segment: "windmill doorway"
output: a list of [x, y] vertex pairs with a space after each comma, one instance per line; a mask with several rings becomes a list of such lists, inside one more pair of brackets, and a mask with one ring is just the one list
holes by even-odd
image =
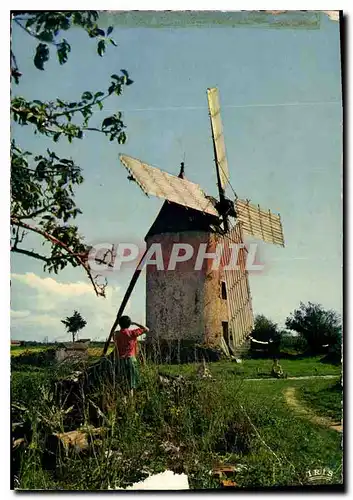
[[230, 348], [229, 337], [229, 331], [228, 322], [226, 321], [222, 321], [222, 329], [223, 337], [228, 347], [229, 348]]

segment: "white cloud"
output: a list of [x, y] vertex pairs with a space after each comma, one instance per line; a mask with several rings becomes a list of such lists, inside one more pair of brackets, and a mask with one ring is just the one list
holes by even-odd
[[11, 310], [11, 319], [19, 319], [28, 317], [30, 315], [30, 311], [28, 310]]
[[39, 290], [42, 292], [46, 292], [58, 294], [67, 297], [94, 293], [90, 284], [82, 282], [67, 283], [63, 283], [59, 282], [54, 279], [49, 277], [43, 278], [33, 273], [29, 273], [23, 274], [12, 273], [11, 277], [16, 280], [26, 284], [30, 287], [34, 289]]
[[14, 318], [13, 314], [11, 314], [11, 319], [16, 319], [16, 326], [20, 326], [19, 325], [27, 327], [32, 326], [48, 327], [49, 326], [56, 328], [57, 324], [57, 318], [47, 314], [40, 315], [34, 314], [29, 314], [25, 316], [18, 316]]
[[[106, 291], [106, 298], [97, 297], [91, 285], [81, 281], [69, 283], [62, 282], [50, 277], [41, 277], [33, 273], [18, 274], [13, 272], [11, 276], [12, 281], [11, 288], [12, 298], [11, 325], [12, 335], [21, 338], [43, 339], [47, 335], [49, 339], [62, 338], [70, 339], [61, 320], [70, 315], [77, 309], [87, 321], [87, 325], [82, 331], [82, 336], [92, 338], [105, 338], [110, 330], [123, 296], [123, 290], [118, 286], [107, 286]], [[126, 311], [132, 310], [129, 302]]]

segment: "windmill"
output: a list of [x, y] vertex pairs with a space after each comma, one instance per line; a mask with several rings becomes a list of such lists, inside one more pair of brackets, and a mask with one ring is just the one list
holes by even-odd
[[[220, 110], [218, 88], [209, 88], [207, 94], [219, 199], [207, 196], [198, 185], [186, 179], [183, 162], [179, 175], [175, 176], [126, 155], [120, 155], [120, 161], [128, 171], [130, 180], [134, 180], [147, 196], [155, 196], [166, 200], [160, 212], [146, 236], [147, 249], [134, 274], [124, 298], [104, 349], [105, 355], [112, 334], [131, 294], [138, 278], [147, 252], [156, 243], [164, 245], [170, 253], [173, 245], [205, 245], [208, 254], [221, 242], [224, 249], [222, 257], [223, 263], [230, 261], [232, 244], [244, 244], [244, 233], [272, 244], [284, 246], [283, 230], [280, 215], [264, 210], [247, 200], [239, 199], [233, 189], [234, 201], [227, 197], [226, 188], [231, 187]], [[181, 270], [157, 270], [146, 266], [146, 321], [150, 329], [149, 341], [176, 340], [185, 339], [213, 346], [219, 346], [228, 354], [234, 354], [253, 329], [253, 315], [246, 260], [246, 248], [241, 248], [238, 252], [237, 268], [229, 269], [224, 265], [215, 270], [208, 259], [203, 268], [196, 271], [185, 264]]]

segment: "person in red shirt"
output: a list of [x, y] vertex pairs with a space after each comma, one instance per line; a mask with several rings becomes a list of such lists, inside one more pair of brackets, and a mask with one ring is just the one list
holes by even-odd
[[[114, 333], [114, 340], [117, 359], [117, 370], [118, 374], [125, 384], [130, 392], [132, 397], [134, 390], [137, 386], [138, 380], [138, 363], [136, 358], [137, 346], [137, 338], [150, 330], [147, 327], [131, 321], [130, 316], [122, 316], [119, 321], [120, 330]], [[132, 326], [138, 327], [134, 329], [129, 328]]]

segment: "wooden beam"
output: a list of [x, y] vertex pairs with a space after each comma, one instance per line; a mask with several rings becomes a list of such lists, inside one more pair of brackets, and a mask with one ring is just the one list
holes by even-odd
[[120, 319], [123, 314], [125, 308], [134, 288], [137, 281], [142, 271], [143, 267], [144, 266], [140, 267], [147, 253], [147, 249], [146, 249], [136, 269], [135, 270], [129, 285], [125, 293], [124, 297], [120, 306], [115, 320], [111, 328], [110, 332], [103, 349], [102, 357], [104, 357], [108, 350], [112, 337]]

